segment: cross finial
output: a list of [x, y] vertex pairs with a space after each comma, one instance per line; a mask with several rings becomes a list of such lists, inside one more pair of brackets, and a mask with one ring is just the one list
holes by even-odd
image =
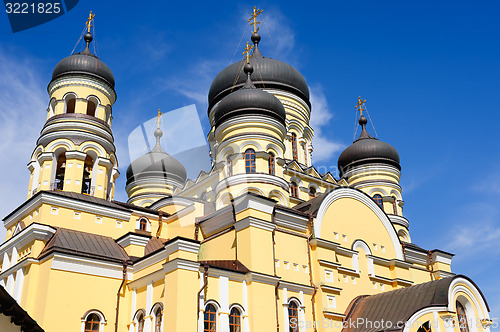
[[363, 111], [365, 111], [365, 108], [364, 110], [363, 106], [366, 101], [366, 100], [361, 99], [360, 95], [358, 98], [358, 101], [355, 108], [359, 111], [360, 111], [360, 115], [362, 116], [363, 115]]
[[160, 127], [161, 116], [163, 115], [163, 114], [159, 108], [158, 113], [156, 117], [156, 120], [155, 120], [157, 124], [158, 130]]
[[246, 22], [254, 21], [251, 23], [250, 24], [254, 26], [254, 31], [252, 32], [256, 33], [259, 31], [259, 27], [257, 25], [261, 23], [260, 21], [257, 21], [257, 16], [261, 14], [263, 11], [262, 9], [258, 10], [254, 5], [253, 12], [251, 15], [251, 18]]
[[90, 33], [90, 29], [92, 26], [92, 24], [91, 23], [95, 16], [94, 13], [93, 15], [91, 10], [88, 18], [86, 22], [87, 30], [88, 28], [88, 33]]
[[247, 40], [247, 44], [245, 50], [242, 54], [245, 55], [247, 63], [248, 64], [250, 63], [249, 58], [250, 49], [251, 51], [253, 47], [253, 45], [250, 45], [248, 41]]

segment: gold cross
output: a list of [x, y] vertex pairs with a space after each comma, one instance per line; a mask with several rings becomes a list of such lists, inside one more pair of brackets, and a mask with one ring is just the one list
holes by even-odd
[[161, 117], [163, 114], [159, 108], [158, 113], [156, 117], [156, 120], [155, 121], [157, 122], [158, 130], [160, 127], [160, 123]]
[[252, 51], [253, 45], [249, 45], [249, 43], [247, 40], [247, 45], [244, 52], [241, 54], [245, 55], [247, 63], [247, 64], [251, 63], [249, 61], [249, 53], [251, 49]]
[[91, 13], [93, 12], [91, 10], [87, 21], [86, 24], [88, 31], [88, 33], [90, 33], [90, 29], [92, 26], [91, 21], [94, 19], [95, 15]]
[[360, 111], [361, 116], [363, 115], [363, 111], [365, 110], [363, 107], [363, 106], [366, 101], [367, 100], [362, 100], [360, 96], [358, 97], [358, 101], [355, 108], [359, 111]]
[[259, 31], [259, 27], [257, 25], [261, 23], [260, 21], [257, 21], [257, 16], [263, 12], [263, 10], [262, 9], [258, 10], [254, 7], [252, 15], [251, 13], [251, 18], [246, 22], [249, 22], [253, 20], [252, 24], [251, 22], [250, 24], [254, 26], [254, 31], [252, 32], [256, 33]]

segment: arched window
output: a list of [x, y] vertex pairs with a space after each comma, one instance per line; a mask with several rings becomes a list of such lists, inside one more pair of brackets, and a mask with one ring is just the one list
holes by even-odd
[[92, 96], [87, 99], [87, 107], [86, 114], [92, 116], [96, 116], [96, 112], [98, 104], [98, 99]]
[[458, 320], [460, 331], [461, 332], [469, 332], [469, 330], [466, 312], [465, 309], [462, 304], [458, 301], [456, 303]]
[[226, 172], [228, 177], [233, 175], [232, 162], [231, 158], [229, 157], [231, 156], [227, 156], [226, 161]]
[[247, 149], [245, 152], [245, 167], [246, 173], [254, 173], [256, 172], [255, 157], [255, 151], [252, 149]]
[[289, 331], [292, 332], [297, 332], [299, 331], [298, 326], [299, 326], [298, 315], [298, 306], [296, 302], [294, 301], [290, 301], [288, 305]]
[[112, 114], [112, 107], [109, 105], [107, 105], [106, 108], [106, 114], [105, 114], [106, 116], [105, 120], [108, 125], [110, 125], [110, 121]]
[[230, 332], [241, 332], [241, 315], [240, 311], [236, 308], [232, 308], [230, 312], [229, 321], [229, 326]]
[[292, 151], [293, 159], [297, 161], [298, 161], [298, 157], [297, 142], [297, 135], [294, 133], [292, 133]]
[[91, 156], [87, 155], [84, 164], [82, 182], [82, 191], [80, 191], [84, 194], [91, 195], [93, 194], [93, 188], [91, 187], [91, 183], [92, 179], [91, 178], [93, 167], [94, 162]]
[[147, 219], [145, 218], [141, 218], [139, 221], [139, 230], [146, 231], [147, 231]]
[[216, 332], [216, 318], [217, 312], [215, 306], [211, 304], [209, 304], [205, 307], [204, 318], [204, 332]]
[[49, 117], [52, 117], [55, 113], [55, 107], [56, 99], [54, 98], [52, 98], [49, 103]]
[[309, 190], [309, 197], [312, 198], [316, 197], [316, 189], [314, 187], [310, 187]]
[[89, 315], [85, 321], [84, 332], [97, 332], [99, 331], [100, 323], [100, 319], [98, 315], [94, 313], [93, 313]]
[[56, 190], [63, 190], [64, 186], [65, 173], [66, 163], [66, 157], [65, 152], [63, 152], [58, 155], [57, 160], [57, 164], [55, 177], [54, 188]]
[[144, 328], [144, 315], [142, 312], [138, 315], [137, 320], [137, 332], [143, 332]]
[[393, 200], [393, 211], [394, 215], [398, 215], [397, 204], [397, 198], [394, 196], [392, 196]]
[[291, 192], [291, 196], [295, 198], [298, 198], [298, 187], [296, 183], [295, 182], [291, 182], [290, 188]]
[[65, 113], [75, 113], [76, 101], [76, 97], [74, 94], [70, 93], [64, 97], [65, 103]]
[[158, 307], [155, 312], [154, 330], [155, 332], [159, 332], [161, 331], [162, 317], [162, 311], [161, 307]]
[[383, 200], [381, 195], [379, 194], [375, 194], [373, 197], [373, 199], [378, 206], [383, 209]]
[[275, 156], [272, 152], [271, 154], [270, 152], [268, 162], [269, 174], [274, 175], [275, 175]]

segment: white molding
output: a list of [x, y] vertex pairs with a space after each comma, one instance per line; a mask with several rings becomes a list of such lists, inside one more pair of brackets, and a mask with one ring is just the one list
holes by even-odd
[[299, 284], [280, 280], [279, 285], [279, 289], [283, 289], [285, 288], [289, 291], [295, 292], [298, 293], [302, 292], [306, 294], [311, 295], [314, 293], [314, 289], [312, 286], [308, 285]]
[[432, 261], [435, 262], [443, 263], [444, 264], [451, 265], [452, 259], [454, 255], [446, 253], [439, 251], [434, 251], [432, 254]]
[[388, 217], [372, 199], [365, 194], [361, 193], [356, 190], [349, 188], [339, 188], [329, 193], [324, 199], [319, 208], [315, 224], [315, 233], [316, 237], [321, 237], [321, 228], [326, 212], [331, 204], [332, 204], [337, 200], [343, 198], [349, 198], [354, 199], [362, 203], [366, 206], [371, 209], [381, 222], [385, 228], [391, 240], [396, 253], [396, 257], [401, 260], [404, 260], [404, 257], [399, 239], [395, 230]]
[[242, 173], [240, 174], [236, 174], [232, 176], [223, 179], [219, 182], [215, 188], [215, 192], [218, 194], [221, 190], [234, 186], [241, 184], [258, 183], [264, 183], [274, 185], [279, 187], [284, 190], [288, 191], [289, 185], [287, 181], [277, 176], [264, 173]]
[[238, 231], [250, 227], [254, 227], [268, 231], [273, 231], [276, 227], [276, 225], [270, 222], [256, 218], [250, 216], [241, 220], [234, 224], [235, 230]]
[[275, 217], [274, 220], [277, 225], [283, 227], [291, 229], [302, 232], [306, 232], [308, 228], [309, 222], [309, 218], [301, 215], [295, 214], [287, 210], [283, 210], [275, 207], [274, 213]]
[[418, 323], [418, 319], [422, 316], [429, 313], [440, 312], [447, 311], [447, 308], [444, 306], [436, 306], [434, 307], [428, 307], [420, 310], [415, 313], [405, 322], [403, 332], [408, 332], [412, 330], [416, 330], [419, 328], [415, 326], [414, 326], [417, 321]]
[[220, 210], [217, 211], [213, 214], [199, 223], [202, 232], [205, 238], [217, 233], [229, 227], [234, 223], [234, 219], [233, 212], [232, 208], [230, 206], [224, 210], [226, 211], [219, 212]]
[[199, 262], [191, 261], [179, 258], [175, 259], [164, 264], [163, 263], [164, 270], [164, 274], [167, 274], [175, 270], [176, 270], [180, 269], [189, 271], [198, 272], [200, 266]]
[[405, 218], [401, 216], [390, 214], [388, 214], [389, 220], [390, 218], [391, 223], [403, 226], [404, 227], [407, 229], [409, 229], [410, 223], [409, 225], [409, 221]]
[[[49, 256], [53, 256], [51, 268], [55, 270], [59, 270], [64, 271], [111, 278], [116, 279], [123, 279], [123, 266], [119, 263], [115, 263], [105, 262], [88, 258], [77, 257], [69, 255], [57, 253], [55, 253]], [[132, 279], [132, 274], [127, 272], [127, 279]]]
[[454, 311], [455, 304], [453, 300], [457, 293], [462, 292], [468, 295], [472, 300], [480, 316], [479, 319], [490, 319], [489, 312], [482, 296], [480, 292], [477, 287], [468, 280], [462, 277], [456, 277], [450, 284], [448, 291], [448, 311]]
[[82, 211], [86, 213], [95, 214], [100, 216], [104, 216], [128, 222], [131, 216], [131, 212], [129, 211], [120, 210], [94, 203], [86, 202], [81, 200], [49, 193], [41, 192], [39, 196], [21, 206], [19, 210], [4, 219], [4, 226], [9, 229], [13, 224], [15, 222], [23, 218], [32, 210], [36, 207], [42, 204], [48, 204], [59, 207], [67, 208], [73, 210]]
[[169, 253], [164, 249], [163, 249], [146, 258], [142, 259], [135, 263], [134, 264], [132, 268], [134, 272], [136, 272], [146, 268], [155, 264], [161, 261], [164, 261], [168, 259]]
[[164, 269], [160, 267], [157, 271], [153, 272], [139, 278], [128, 283], [127, 286], [130, 289], [138, 289], [143, 287], [149, 284], [149, 283], [153, 283], [157, 281], [162, 280], [164, 279], [165, 275]]
[[429, 258], [427, 254], [410, 248], [405, 248], [405, 261], [406, 261], [410, 263], [414, 263], [423, 265], [427, 265], [429, 262]]
[[188, 252], [198, 254], [200, 248], [200, 244], [198, 243], [194, 243], [190, 241], [188, 241], [184, 240], [180, 238], [175, 241], [167, 244], [165, 245], [165, 249], [169, 255], [179, 250]]
[[271, 275], [262, 274], [257, 272], [250, 272], [245, 275], [245, 280], [248, 284], [250, 282], [254, 282], [268, 284], [275, 286], [280, 281], [280, 277], [276, 277]]
[[147, 237], [139, 235], [132, 233], [128, 233], [130, 234], [126, 234], [126, 236], [118, 240], [116, 240], [117, 244], [124, 248], [130, 245], [137, 245], [142, 247], [146, 246], [150, 239], [150, 237]]
[[49, 240], [56, 231], [56, 229], [50, 226], [36, 223], [32, 223], [20, 232], [5, 242], [0, 246], [0, 256], [9, 251], [15, 247], [21, 249], [36, 240], [40, 240], [46, 242]]

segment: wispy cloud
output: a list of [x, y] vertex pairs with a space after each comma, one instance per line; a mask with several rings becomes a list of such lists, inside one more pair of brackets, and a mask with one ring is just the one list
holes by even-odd
[[[25, 166], [28, 162], [35, 145], [36, 140], [43, 125], [48, 99], [41, 79], [36, 71], [37, 65], [30, 60], [19, 56], [12, 58], [5, 50], [0, 48], [0, 99], [0, 131], [2, 139], [0, 141], [0, 153], [4, 161], [1, 165], [0, 176], [0, 182], [2, 186], [0, 193], [0, 215], [4, 217], [27, 197], [29, 174]], [[0, 226], [0, 239], [5, 236], [5, 229]]]
[[311, 115], [310, 124], [313, 128], [315, 132], [314, 135], [313, 144], [314, 148], [313, 157], [314, 162], [325, 161], [330, 161], [334, 155], [339, 152], [346, 146], [341, 143], [335, 141], [331, 138], [326, 136], [322, 130], [325, 126], [330, 125], [330, 121], [333, 117], [333, 113], [330, 109], [322, 88], [321, 85], [315, 85], [310, 87], [310, 96], [312, 108]]

